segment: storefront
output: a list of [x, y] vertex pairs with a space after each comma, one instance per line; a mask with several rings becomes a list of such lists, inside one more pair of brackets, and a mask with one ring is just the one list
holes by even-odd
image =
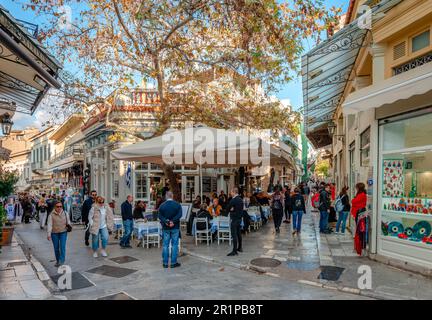
[[427, 268], [432, 268], [432, 108], [426, 108], [418, 111], [379, 120], [378, 194], [378, 233], [377, 237], [378, 243], [378, 254], [389, 257], [398, 259]]

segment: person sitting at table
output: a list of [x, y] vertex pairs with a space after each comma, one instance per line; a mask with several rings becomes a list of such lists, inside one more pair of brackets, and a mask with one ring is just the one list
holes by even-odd
[[222, 207], [220, 204], [219, 206], [219, 202], [218, 198], [213, 198], [213, 200], [212, 205], [208, 207], [208, 212], [209, 212], [211, 216], [216, 217], [221, 215]]
[[137, 202], [133, 211], [133, 216], [134, 220], [142, 219], [146, 218], [144, 216], [145, 209], [145, 205], [143, 201], [139, 200]]
[[193, 202], [193, 208], [195, 209], [199, 209], [201, 205], [201, 199], [200, 195], [197, 195], [194, 201]]
[[[202, 204], [199, 211], [197, 212], [196, 217], [197, 218], [206, 218], [208, 226], [210, 227], [210, 220], [214, 219], [213, 218], [213, 217], [209, 212], [208, 208], [206, 204]], [[196, 229], [199, 230], [205, 230], [206, 228], [206, 224], [203, 222], [198, 222], [196, 225]]]

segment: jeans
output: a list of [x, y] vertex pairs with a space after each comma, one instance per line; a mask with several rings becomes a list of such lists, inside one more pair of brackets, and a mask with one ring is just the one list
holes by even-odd
[[57, 263], [63, 264], [65, 261], [66, 248], [67, 232], [65, 231], [66, 232], [58, 233], [52, 233], [51, 236], [54, 248], [54, 251]]
[[342, 222], [341, 232], [344, 233], [345, 233], [347, 219], [349, 212], [350, 211], [342, 211], [338, 213], [338, 220], [336, 226], [336, 232], [339, 232], [339, 229]]
[[231, 230], [231, 234], [233, 241], [233, 252], [235, 252], [239, 251], [237, 250], [242, 248], [242, 244], [241, 225], [241, 219], [234, 219], [236, 220], [231, 220], [230, 226]]
[[273, 209], [272, 212], [274, 223], [275, 229], [279, 229], [281, 225], [283, 216], [283, 212], [282, 209]]
[[124, 234], [120, 241], [120, 245], [123, 246], [128, 246], [130, 245], [130, 241], [133, 229], [133, 220], [129, 219], [123, 221], [124, 233]]
[[177, 263], [178, 250], [180, 231], [179, 229], [165, 229], [167, 230], [163, 230], [163, 240], [162, 257], [163, 263], [164, 265], [168, 265], [169, 259], [169, 248], [171, 242], [171, 265], [173, 265]]
[[293, 230], [300, 232], [301, 230], [301, 225], [302, 221], [303, 211], [293, 211]]
[[289, 204], [285, 204], [284, 212], [285, 214], [286, 219], [289, 221], [291, 220], [291, 216], [292, 212], [290, 211], [292, 211], [290, 206]]
[[109, 236], [108, 230], [106, 227], [102, 229], [99, 229], [98, 234], [92, 234], [92, 248], [95, 252], [96, 251], [99, 249], [99, 238], [101, 239], [102, 245], [102, 249], [104, 249], [105, 251], [108, 242]]
[[320, 211], [320, 220], [319, 224], [320, 228], [320, 232], [326, 232], [328, 229], [328, 220], [329, 214], [327, 210], [325, 211]]

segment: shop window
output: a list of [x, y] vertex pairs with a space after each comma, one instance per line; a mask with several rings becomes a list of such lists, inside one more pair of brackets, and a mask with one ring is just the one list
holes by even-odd
[[148, 164], [146, 163], [139, 162], [135, 162], [135, 170], [146, 170], [146, 172], [148, 168]]
[[135, 175], [135, 198], [138, 199], [146, 199], [147, 197], [147, 177], [145, 173], [141, 172], [136, 172]]
[[[432, 149], [430, 139], [431, 132], [426, 126], [419, 130], [421, 124], [430, 123], [430, 115], [424, 115], [419, 117], [401, 120], [396, 122], [384, 124], [381, 128], [383, 144], [381, 167], [381, 201], [380, 205], [381, 221], [381, 238], [394, 243], [391, 250], [398, 254], [403, 254], [418, 260], [426, 256], [423, 248], [431, 248], [432, 238]], [[401, 243], [400, 252], [397, 252], [396, 245]], [[386, 141], [386, 139], [395, 139], [398, 141]], [[384, 243], [384, 251], [388, 247]]]
[[412, 38], [412, 51], [413, 53], [421, 50], [425, 48], [429, 47], [430, 43], [430, 30], [428, 30]]
[[369, 166], [370, 160], [370, 127], [364, 131], [360, 136], [361, 147], [360, 150], [360, 160], [361, 166]]

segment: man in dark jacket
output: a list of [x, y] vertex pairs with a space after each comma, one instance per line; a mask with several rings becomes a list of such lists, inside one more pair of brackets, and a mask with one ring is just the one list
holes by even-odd
[[324, 188], [320, 193], [319, 202], [320, 220], [320, 232], [323, 233], [329, 233], [328, 226], [328, 220], [330, 207], [331, 203], [330, 198], [330, 185], [326, 184]]
[[130, 239], [132, 234], [133, 226], [133, 210], [132, 206], [133, 200], [133, 196], [128, 194], [127, 199], [127, 200], [122, 203], [121, 206], [121, 212], [124, 230], [124, 232], [123, 236], [120, 241], [120, 246], [123, 248], [133, 248], [130, 244]]
[[284, 202], [285, 200], [284, 206], [284, 208], [285, 220], [282, 222], [290, 224], [291, 220], [292, 209], [291, 206], [291, 187], [290, 187], [286, 185], [284, 189], [285, 189], [284, 196]]
[[88, 219], [89, 213], [94, 203], [97, 196], [97, 194], [96, 190], [92, 190], [89, 197], [85, 200], [82, 206], [82, 210], [81, 213], [82, 217], [82, 221], [85, 225], [86, 226], [85, 239], [85, 245], [89, 247], [89, 239], [90, 235], [89, 226], [89, 221]]
[[241, 226], [241, 222], [244, 205], [242, 200], [238, 193], [238, 188], [233, 188], [231, 192], [232, 198], [228, 204], [227, 211], [230, 215], [230, 221], [231, 235], [233, 239], [233, 250], [227, 255], [230, 256], [238, 255], [238, 252], [242, 252], [242, 245]]
[[163, 230], [163, 247], [162, 251], [163, 267], [168, 269], [169, 255], [169, 250], [170, 242], [172, 247], [171, 254], [171, 268], [179, 267], [181, 264], [177, 262], [178, 251], [178, 247], [180, 232], [180, 220], [182, 216], [182, 209], [181, 205], [177, 202], [173, 200], [173, 194], [171, 191], [167, 191], [165, 197], [167, 201], [163, 202], [159, 208], [159, 217]]

